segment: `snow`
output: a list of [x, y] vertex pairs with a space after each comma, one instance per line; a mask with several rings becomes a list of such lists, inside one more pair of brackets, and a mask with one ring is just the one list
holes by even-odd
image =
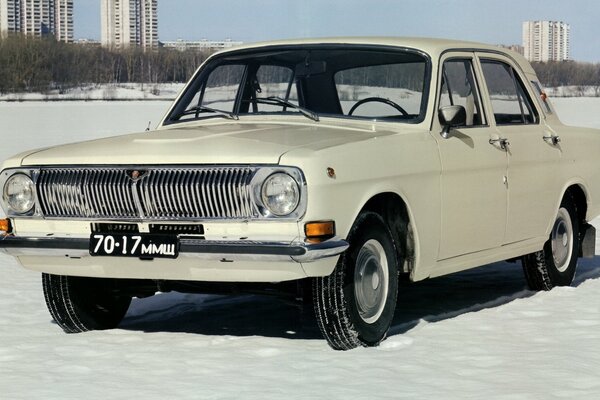
[[[600, 257], [581, 259], [575, 286], [539, 293], [526, 290], [520, 265], [502, 262], [461, 273], [402, 286], [396, 315], [389, 338], [378, 348], [358, 349], [348, 352], [333, 352], [321, 338], [310, 310], [281, 299], [249, 295], [241, 296], [192, 295], [175, 293], [162, 294], [146, 299], [135, 299], [119, 330], [66, 335], [53, 323], [44, 303], [39, 274], [21, 269], [12, 258], [0, 254], [0, 399], [96, 399], [171, 398], [234, 399], [328, 398], [335, 399], [549, 399], [596, 399], [600, 393]], [[0, 103], [0, 159], [27, 148], [145, 128], [149, 119], [157, 123], [169, 103], [148, 102], [140, 103], [69, 102], [65, 103]], [[565, 122], [600, 127], [597, 99], [554, 99], [554, 104]]]
[[600, 97], [600, 85], [588, 86], [590, 85], [573, 86], [568, 86], [550, 87], [545, 89], [545, 91], [549, 96], [554, 97]]
[[35, 93], [0, 93], [0, 101], [45, 101], [68, 100], [82, 100], [86, 101], [93, 100], [174, 100], [185, 85], [184, 83], [160, 83], [154, 84], [132, 83], [121, 83], [119, 84], [92, 84], [61, 91], [57, 90], [50, 90], [45, 93], [33, 92]]

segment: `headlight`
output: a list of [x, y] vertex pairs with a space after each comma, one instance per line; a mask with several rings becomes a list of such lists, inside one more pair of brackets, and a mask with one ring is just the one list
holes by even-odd
[[10, 208], [10, 209], [16, 213], [23, 214], [28, 212], [34, 207], [34, 182], [26, 175], [19, 173], [10, 177], [5, 183], [3, 191], [3, 197], [5, 202]]
[[277, 216], [285, 216], [290, 214], [295, 210], [299, 203], [300, 199], [300, 189], [295, 179], [286, 173], [278, 172], [269, 176], [264, 182], [261, 189], [261, 195], [264, 206], [272, 213]]

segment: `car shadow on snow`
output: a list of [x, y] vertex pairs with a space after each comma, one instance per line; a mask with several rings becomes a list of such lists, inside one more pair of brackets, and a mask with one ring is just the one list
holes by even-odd
[[[295, 339], [322, 339], [310, 304], [290, 301], [277, 297], [254, 295], [221, 296], [211, 295], [183, 294], [175, 292], [157, 295], [146, 299], [135, 299], [120, 327], [121, 329], [150, 332], [179, 332], [218, 336], [256, 336]], [[396, 312], [389, 336], [402, 334], [410, 330], [421, 321], [436, 322], [483, 309], [501, 306], [517, 299], [533, 296], [537, 293], [527, 289], [520, 262], [514, 263], [500, 262], [467, 271], [414, 283], [401, 282]], [[578, 286], [587, 280], [600, 278], [600, 257], [580, 260], [577, 276], [573, 285]]]

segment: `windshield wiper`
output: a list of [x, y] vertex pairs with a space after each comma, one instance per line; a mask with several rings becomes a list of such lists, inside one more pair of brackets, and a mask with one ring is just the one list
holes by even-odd
[[258, 97], [254, 100], [259, 103], [271, 105], [277, 105], [289, 107], [297, 110], [304, 115], [309, 118], [315, 121], [319, 121], [319, 117], [317, 113], [295, 104], [288, 101], [282, 98], [275, 96], [268, 97], [263, 97], [265, 98]]
[[196, 119], [200, 113], [211, 112], [228, 119], [239, 120], [239, 117], [233, 113], [204, 106], [200, 105], [184, 111], [176, 117], [179, 118], [186, 115], [195, 114]]

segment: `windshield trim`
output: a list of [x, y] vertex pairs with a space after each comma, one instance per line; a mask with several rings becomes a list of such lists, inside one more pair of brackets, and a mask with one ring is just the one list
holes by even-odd
[[[208, 58], [198, 69], [171, 107], [162, 122], [162, 126], [192, 121], [188, 119], [184, 120], [178, 119], [186, 106], [200, 89], [207, 75], [211, 73], [214, 69], [222, 65], [235, 63], [235, 61], [240, 61], [252, 54], [262, 54], [277, 51], [304, 50], [351, 50], [382, 51], [396, 53], [411, 53], [422, 57], [425, 63], [424, 82], [419, 114], [416, 118], [404, 120], [400, 119], [379, 119], [370, 117], [341, 115], [337, 114], [317, 113], [321, 116], [334, 118], [409, 124], [419, 124], [426, 120], [432, 73], [432, 65], [431, 56], [422, 50], [410, 47], [389, 45], [347, 44], [305, 44], [275, 45], [225, 52], [221, 54], [218, 53]], [[247, 115], [238, 113], [238, 102], [242, 100], [237, 98], [233, 113], [238, 116]], [[248, 72], [246, 67], [241, 83], [246, 82]], [[217, 117], [216, 115], [195, 119], [194, 121]], [[242, 91], [238, 91], [239, 98]]]

